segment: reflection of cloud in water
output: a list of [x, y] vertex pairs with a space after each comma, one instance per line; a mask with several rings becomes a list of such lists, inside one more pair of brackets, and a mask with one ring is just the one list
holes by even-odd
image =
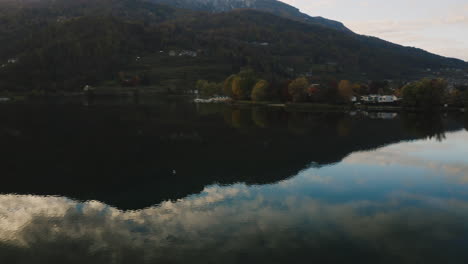
[[[1, 249], [6, 247], [19, 252], [23, 249], [33, 251], [35, 255], [50, 254], [50, 247], [59, 245], [63, 252], [59, 251], [53, 254], [76, 254], [76, 259], [90, 263], [91, 259], [119, 263], [131, 255], [132, 263], [171, 260], [183, 262], [224, 263], [265, 259], [278, 261], [299, 258], [303, 255], [309, 260], [345, 260], [349, 254], [361, 254], [370, 260], [385, 254], [391, 261], [416, 262], [435, 253], [430, 249], [436, 246], [443, 247], [434, 257], [468, 257], [459, 243], [468, 237], [468, 203], [464, 201], [412, 195], [403, 193], [395, 193], [382, 202], [360, 201], [333, 203], [291, 193], [282, 193], [279, 186], [279, 194], [272, 195], [260, 187], [248, 187], [242, 184], [229, 187], [214, 186], [206, 188], [201, 194], [174, 202], [165, 202], [157, 206], [137, 211], [121, 211], [98, 202], [79, 203], [65, 198], [7, 195], [0, 195], [0, 227]], [[36, 260], [23, 255], [25, 264]]]
[[[325, 263], [347, 262], [351, 259], [361, 263], [467, 263], [468, 223], [468, 204], [465, 185], [447, 184], [439, 188], [437, 178], [448, 176], [458, 182], [468, 183], [468, 166], [462, 158], [468, 156], [466, 133], [452, 133], [443, 144], [433, 141], [418, 141], [393, 145], [370, 152], [360, 152], [349, 155], [342, 163], [331, 166], [303, 170], [295, 177], [273, 185], [251, 186], [240, 184], [229, 186], [209, 186], [200, 194], [136, 211], [122, 211], [96, 201], [82, 203], [61, 197], [0, 195], [0, 263], [30, 263], [63, 263], [64, 258], [72, 258], [73, 263], [181, 263], [310, 262]], [[388, 175], [375, 177], [374, 172], [385, 172], [389, 167], [409, 171], [407, 167], [422, 169], [435, 177], [429, 181], [414, 181], [419, 188], [407, 189], [401, 186], [402, 179], [392, 171], [391, 175], [398, 184], [389, 186]], [[369, 166], [386, 168], [372, 171]], [[362, 189], [358, 185], [367, 181], [367, 185]], [[452, 186], [458, 186], [458, 198]], [[453, 156], [447, 158], [445, 152]]]

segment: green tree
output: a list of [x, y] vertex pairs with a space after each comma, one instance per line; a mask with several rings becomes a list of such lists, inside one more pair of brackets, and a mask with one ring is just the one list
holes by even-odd
[[252, 91], [251, 98], [255, 101], [259, 101], [266, 100], [268, 92], [269, 84], [268, 82], [264, 80], [259, 80], [255, 85]]
[[196, 88], [199, 92], [200, 90], [201, 95], [206, 96], [213, 96], [219, 93], [221, 89], [221, 85], [213, 82], [209, 82], [205, 80], [198, 80], [196, 84]]
[[293, 102], [303, 102], [306, 100], [307, 96], [307, 92], [306, 90], [309, 86], [309, 81], [304, 77], [300, 77], [291, 82], [288, 87], [288, 91], [292, 98]]
[[403, 87], [401, 92], [404, 105], [408, 106], [417, 107], [428, 109], [440, 106], [442, 103], [445, 95], [447, 84], [443, 79], [422, 79], [422, 80], [415, 82], [409, 84]]
[[251, 93], [252, 90], [257, 81], [257, 79], [253, 70], [249, 69], [242, 71], [233, 78], [232, 83], [232, 91], [234, 98], [238, 99], [239, 100], [246, 100], [250, 99]]
[[242, 86], [242, 81], [240, 77], [239, 76], [235, 76], [232, 81], [232, 94], [235, 99], [241, 100], [246, 98], [246, 94]]
[[464, 105], [464, 94], [459, 90], [455, 89], [446, 94], [447, 95], [445, 101], [445, 103], [449, 104], [451, 106], [463, 107]]
[[236, 75], [232, 74], [234, 75], [230, 75], [223, 83], [223, 93], [227, 96], [232, 97], [233, 95], [233, 81], [236, 76]]

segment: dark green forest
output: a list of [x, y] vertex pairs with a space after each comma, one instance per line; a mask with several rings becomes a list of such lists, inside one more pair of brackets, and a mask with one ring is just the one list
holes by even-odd
[[460, 60], [438, 56], [419, 49], [400, 46], [375, 38], [342, 31], [327, 27], [298, 21], [255, 10], [238, 10], [222, 13], [212, 13], [180, 9], [139, 0], [70, 0], [18, 2], [2, 0], [0, 4], [0, 91], [28, 91], [32, 90], [55, 91], [76, 91], [87, 85], [100, 86], [145, 85], [175, 87], [190, 89], [199, 78], [218, 82], [246, 67], [250, 67], [266, 80], [289, 79], [304, 75], [311, 75], [324, 78], [360, 79], [409, 78], [427, 68], [468, 68], [467, 63]]

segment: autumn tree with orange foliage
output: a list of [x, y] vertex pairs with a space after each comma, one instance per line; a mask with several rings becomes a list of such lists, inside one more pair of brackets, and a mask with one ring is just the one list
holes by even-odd
[[338, 85], [338, 92], [342, 99], [347, 102], [351, 100], [350, 99], [354, 94], [353, 90], [353, 86], [351, 82], [347, 80], [341, 80]]

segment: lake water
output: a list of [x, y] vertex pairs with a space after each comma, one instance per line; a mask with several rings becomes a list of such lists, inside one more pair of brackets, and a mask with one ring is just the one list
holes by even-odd
[[0, 263], [301, 263], [468, 263], [468, 117], [462, 114], [342, 113], [310, 113], [292, 112], [279, 108], [193, 104], [182, 98], [170, 97], [165, 99], [145, 98], [138, 99], [54, 100], [16, 104], [0, 104], [1, 183], [0, 188]]

